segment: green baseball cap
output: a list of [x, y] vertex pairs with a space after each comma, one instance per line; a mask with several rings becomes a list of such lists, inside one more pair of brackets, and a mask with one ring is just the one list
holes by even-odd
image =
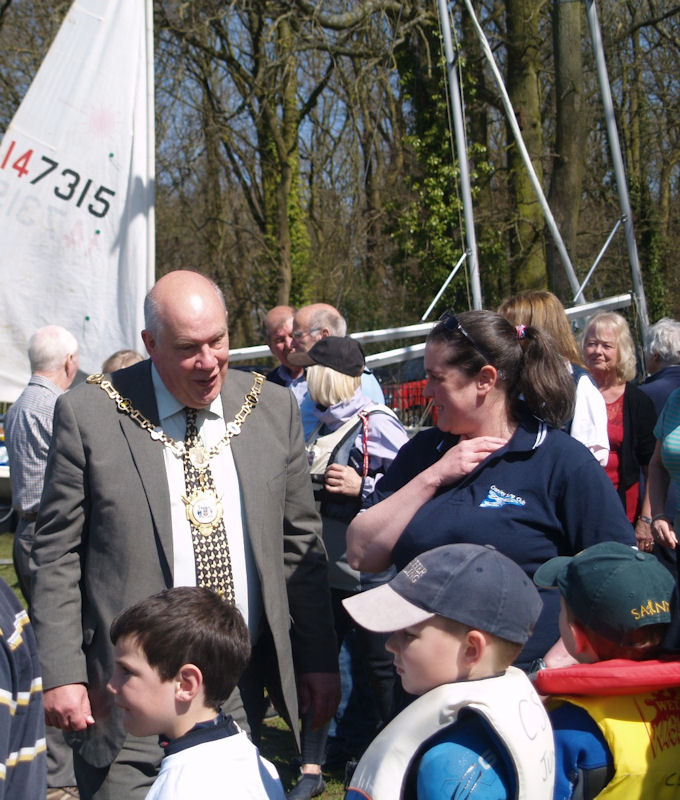
[[670, 602], [675, 583], [673, 577], [655, 556], [617, 542], [601, 542], [586, 549], [572, 557], [555, 557], [539, 567], [534, 576], [534, 582], [540, 587], [557, 588], [576, 617], [582, 624], [613, 642], [622, 643], [628, 633], [648, 625], [671, 622]]

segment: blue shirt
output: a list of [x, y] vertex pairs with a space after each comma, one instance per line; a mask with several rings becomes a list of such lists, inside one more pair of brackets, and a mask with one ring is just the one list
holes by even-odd
[[[525, 415], [508, 444], [485, 459], [476, 469], [452, 486], [442, 489], [416, 512], [393, 549], [392, 560], [400, 570], [417, 555], [440, 545], [460, 542], [492, 545], [520, 565], [531, 578], [538, 567], [557, 555], [572, 555], [599, 541], [619, 541], [634, 546], [634, 533], [612, 484], [602, 468], [586, 447], [565, 433], [551, 428], [531, 415]], [[435, 428], [420, 433], [400, 449], [395, 460], [364, 505], [368, 507], [389, 496], [439, 459], [458, 439]], [[516, 664], [525, 669], [536, 657], [542, 657], [558, 638], [559, 592], [540, 589], [544, 606], [533, 633]]]
[[654, 429], [654, 435], [661, 444], [661, 456], [663, 465], [677, 488], [680, 478], [680, 388], [670, 395], [659, 416]]
[[516, 782], [511, 761], [503, 746], [491, 727], [480, 715], [473, 712], [463, 712], [456, 723], [433, 739], [424, 753], [417, 768], [417, 800], [504, 800], [515, 797]]
[[286, 367], [281, 363], [278, 367], [270, 371], [266, 376], [266, 380], [290, 389], [294, 394], [299, 407], [307, 394], [307, 385], [304, 372], [303, 370], [298, 377], [294, 378]]
[[654, 404], [657, 415], [661, 412], [662, 408], [669, 396], [675, 389], [680, 388], [680, 365], [670, 365], [659, 370], [646, 378], [644, 382], [637, 387], [650, 397]]
[[[424, 743], [409, 769], [404, 780], [402, 797], [406, 800], [509, 800], [516, 797], [516, 778], [512, 761], [500, 739], [490, 725], [481, 715], [469, 710], [462, 710], [455, 723]], [[360, 800], [367, 796], [360, 790], [353, 788], [346, 793], [345, 800]]]
[[564, 703], [548, 712], [553, 728], [555, 744], [555, 800], [570, 800], [573, 796], [584, 800], [590, 800], [598, 795], [611, 779], [614, 773], [613, 758], [602, 733], [595, 722], [585, 710], [569, 703]]

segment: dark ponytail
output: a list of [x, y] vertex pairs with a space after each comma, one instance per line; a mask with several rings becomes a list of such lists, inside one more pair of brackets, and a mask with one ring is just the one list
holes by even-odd
[[520, 417], [522, 401], [531, 413], [556, 427], [561, 427], [573, 417], [575, 384], [553, 338], [531, 326], [514, 326], [499, 314], [491, 311], [470, 311], [455, 315], [462, 329], [443, 321], [433, 328], [428, 337], [428, 341], [444, 344], [450, 353], [446, 364], [457, 367], [473, 377], [486, 364], [494, 365], [499, 374], [499, 388], [505, 388], [510, 414], [516, 419]]

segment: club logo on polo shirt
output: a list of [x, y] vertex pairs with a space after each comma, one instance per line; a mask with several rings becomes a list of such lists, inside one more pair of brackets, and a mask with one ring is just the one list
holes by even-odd
[[514, 494], [504, 491], [492, 484], [485, 499], [480, 504], [480, 508], [500, 508], [506, 505], [522, 506], [526, 505], [526, 501], [522, 498]]

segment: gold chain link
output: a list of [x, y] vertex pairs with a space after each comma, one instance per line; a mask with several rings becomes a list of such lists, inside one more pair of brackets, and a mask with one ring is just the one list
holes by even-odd
[[[129, 399], [124, 397], [118, 392], [110, 381], [105, 380], [102, 373], [87, 376], [86, 382], [90, 384], [99, 385], [116, 404], [119, 411], [127, 415], [143, 429], [148, 431], [152, 439], [165, 445], [179, 458], [183, 458], [185, 451], [184, 441], [178, 441], [170, 437], [161, 430], [157, 430], [153, 423], [134, 407]], [[226, 424], [226, 433], [215, 445], [206, 451], [206, 464], [198, 469], [205, 469], [209, 460], [216, 455], [230, 442], [231, 438], [239, 434], [246, 418], [258, 403], [262, 385], [265, 379], [264, 375], [255, 372], [253, 386], [245, 396], [243, 405], [235, 415], [234, 420]]]

